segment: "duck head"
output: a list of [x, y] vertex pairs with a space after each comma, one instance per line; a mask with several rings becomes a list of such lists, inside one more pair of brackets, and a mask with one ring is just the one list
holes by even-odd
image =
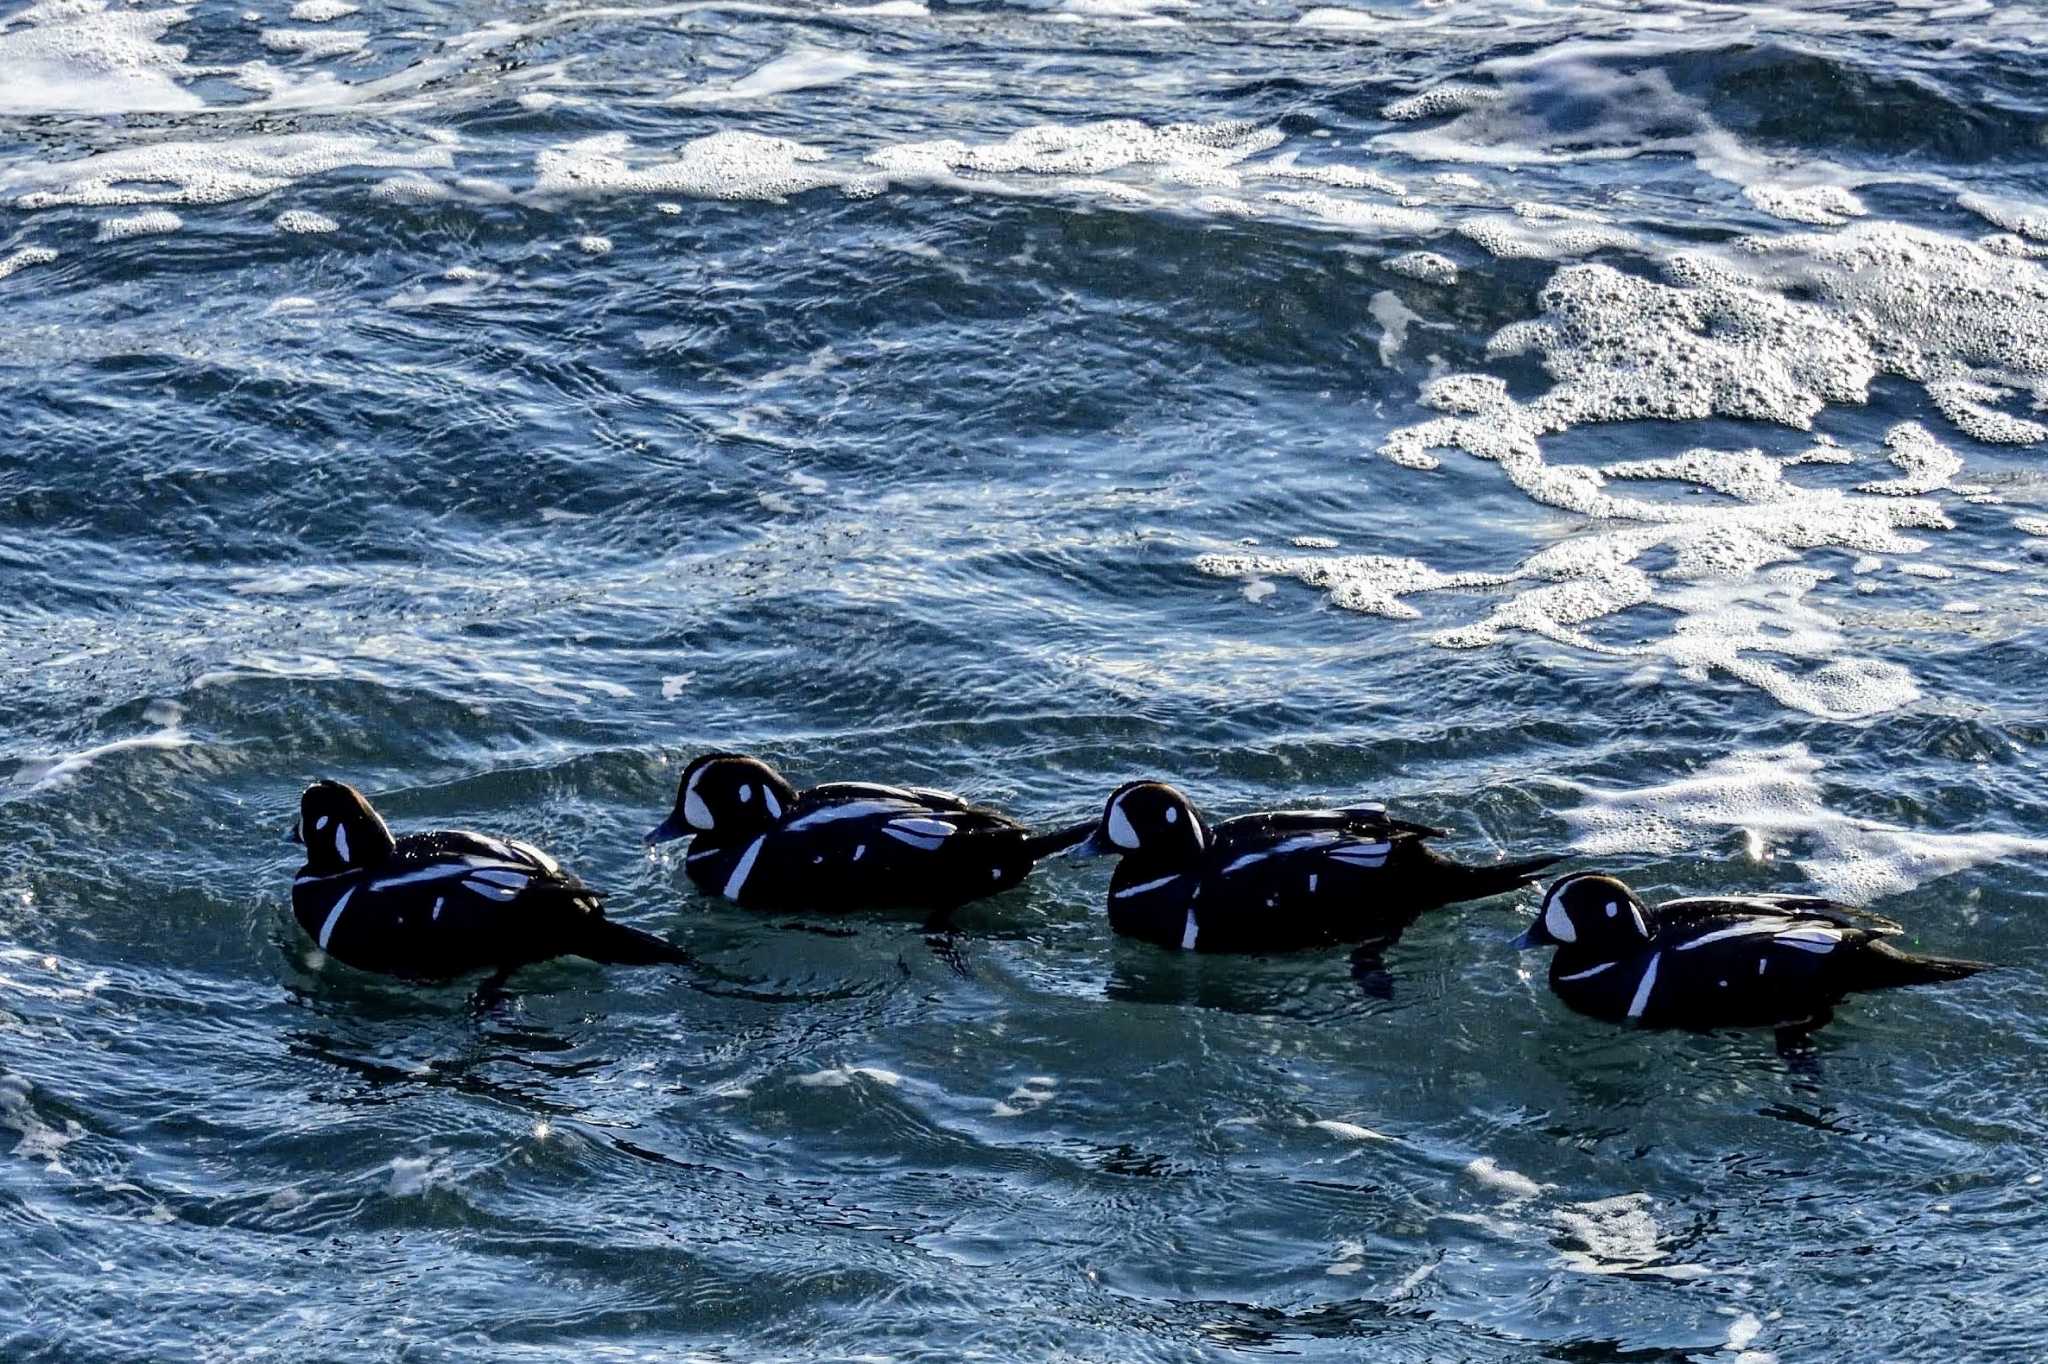
[[1521, 951], [1546, 946], [1566, 947], [1604, 959], [1619, 958], [1635, 951], [1654, 936], [1653, 912], [1618, 878], [1602, 873], [1579, 873], [1556, 880], [1546, 892], [1539, 916], [1512, 944]]
[[359, 790], [345, 783], [321, 779], [302, 792], [299, 818], [289, 837], [306, 848], [306, 874], [327, 875], [378, 864], [394, 855], [395, 840], [386, 824]]
[[706, 754], [693, 759], [680, 778], [675, 805], [667, 819], [644, 837], [647, 844], [653, 845], [701, 834], [736, 836], [762, 831], [776, 824], [797, 799], [795, 788], [763, 761], [749, 756], [733, 754]]
[[1206, 850], [1209, 836], [1198, 812], [1181, 792], [1166, 783], [1143, 779], [1120, 786], [1106, 801], [1102, 817], [1090, 838], [1072, 850], [1077, 856], [1141, 856], [1149, 860], [1178, 861], [1191, 859]]

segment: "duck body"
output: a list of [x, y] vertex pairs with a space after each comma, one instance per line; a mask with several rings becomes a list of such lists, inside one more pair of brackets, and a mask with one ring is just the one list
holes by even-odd
[[685, 872], [698, 888], [753, 910], [837, 913], [881, 907], [947, 910], [1022, 883], [1037, 861], [1084, 839], [1093, 823], [1039, 836], [1011, 817], [942, 791], [853, 782], [826, 783], [798, 792], [756, 759], [709, 754], [685, 770], [675, 814], [647, 837], [651, 843], [689, 836]]
[[1904, 953], [1887, 941], [1905, 930], [1891, 919], [1818, 897], [1767, 895], [1682, 898], [1648, 907], [1615, 878], [1589, 873], [1557, 882], [1546, 895], [1544, 912], [1517, 945], [1556, 945], [1548, 982], [1567, 1007], [1593, 1018], [1650, 1028], [1766, 1027], [1797, 1030], [1819, 1027], [1846, 996], [1854, 993], [1961, 979], [1986, 968], [1984, 963]]
[[1390, 945], [1422, 913], [1449, 903], [1496, 894], [1527, 884], [1552, 858], [1479, 867], [1463, 866], [1435, 853], [1426, 842], [1444, 831], [1390, 817], [1379, 804], [1331, 810], [1264, 812], [1207, 826], [1182, 795], [1160, 782], [1133, 783], [1113, 795], [1089, 851], [1120, 857], [1108, 894], [1108, 915], [1113, 932], [1170, 948], [1211, 953], [1276, 953], [1339, 945]]
[[438, 981], [486, 970], [504, 972], [559, 956], [575, 955], [612, 964], [683, 963], [687, 955], [661, 939], [605, 918], [601, 895], [532, 844], [464, 831], [436, 831], [394, 838], [355, 788], [329, 782], [308, 789], [295, 836], [307, 844], [308, 861], [293, 881], [293, 917], [323, 951], [353, 968], [415, 980]]

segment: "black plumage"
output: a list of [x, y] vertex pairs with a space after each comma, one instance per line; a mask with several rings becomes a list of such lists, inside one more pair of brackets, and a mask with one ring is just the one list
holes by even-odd
[[688, 962], [686, 953], [658, 937], [610, 920], [604, 914], [601, 895], [531, 844], [463, 831], [436, 831], [395, 838], [362, 793], [343, 783], [323, 780], [306, 789], [292, 837], [306, 846], [306, 861], [293, 882], [294, 918], [328, 955], [359, 969], [419, 980], [442, 980], [482, 970], [504, 971], [567, 954], [609, 964], [640, 965]]
[[1330, 810], [1269, 812], [1243, 816], [1209, 827], [1181, 792], [1159, 781], [1130, 782], [1111, 795], [1091, 840], [1078, 851], [1120, 857], [1107, 900], [1113, 931], [1169, 947], [1208, 952], [1276, 952], [1332, 945], [1388, 946], [1423, 912], [1445, 904], [1503, 893], [1528, 884], [1554, 857], [1481, 866], [1459, 864], [1435, 853], [1426, 842], [1446, 832], [1391, 817], [1377, 804]]
[[752, 909], [832, 913], [885, 906], [941, 911], [1009, 889], [1025, 879], [1036, 862], [1085, 839], [1093, 822], [1038, 836], [1009, 816], [940, 791], [848, 782], [824, 784], [800, 792], [764, 762], [744, 755], [713, 754], [696, 757], [681, 776], [674, 810], [646, 839], [650, 844], [689, 837], [685, 871], [698, 887]]
[[1818, 897], [1766, 895], [1682, 898], [1648, 906], [1617, 878], [1594, 872], [1562, 878], [1547, 891], [1540, 915], [1515, 945], [1524, 948], [1555, 946], [1549, 977], [1552, 990], [1572, 1009], [1593, 1017], [1648, 1027], [1708, 1028], [1743, 1025], [1807, 1030], [1828, 1021], [1836, 1004], [1851, 993], [1956, 980], [1986, 969], [1986, 963], [1905, 953], [1886, 941], [1904, 930], [1888, 918]]

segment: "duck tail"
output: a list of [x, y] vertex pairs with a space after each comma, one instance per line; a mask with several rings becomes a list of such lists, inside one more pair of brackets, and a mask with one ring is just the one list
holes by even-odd
[[1480, 865], [1461, 864], [1442, 857], [1438, 860], [1450, 878], [1444, 903], [1482, 899], [1516, 890], [1536, 883], [1541, 872], [1563, 859], [1563, 854]]
[[598, 917], [593, 920], [588, 935], [576, 954], [603, 964], [629, 966], [670, 965], [694, 965], [694, 959], [683, 949], [658, 936], [606, 918]]
[[1852, 989], [1871, 990], [1960, 980], [1991, 968], [1993, 963], [1915, 954], [1903, 951], [1880, 939], [1873, 939], [1867, 943], [1865, 951], [1857, 954], [1857, 979]]
[[1027, 839], [1024, 846], [1026, 854], [1035, 862], [1074, 847], [1087, 840], [1097, 829], [1099, 821], [1094, 818], [1069, 827], [1033, 836]]

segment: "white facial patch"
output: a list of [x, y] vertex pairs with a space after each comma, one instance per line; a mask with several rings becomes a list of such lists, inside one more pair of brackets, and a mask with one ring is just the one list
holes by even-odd
[[1117, 847], [1129, 850], [1137, 850], [1140, 846], [1140, 841], [1122, 807], [1123, 803], [1120, 799], [1111, 806], [1105, 824], [1106, 831], [1111, 842]]
[[349, 845], [345, 825], [337, 825], [334, 834], [334, 845], [337, 856], [342, 862], [347, 863], [351, 861]]
[[701, 831], [712, 831], [716, 825], [711, 812], [695, 789], [708, 768], [700, 768], [691, 777], [685, 789], [683, 810], [686, 824], [693, 829]]
[[738, 789], [737, 795], [740, 803], [744, 804], [750, 802], [752, 797], [752, 785], [743, 783]]
[[1567, 944], [1576, 942], [1576, 931], [1557, 891], [1553, 891], [1552, 895], [1547, 899], [1542, 920], [1546, 932], [1558, 942]]
[[319, 817], [314, 826], [316, 832], [325, 830], [330, 821], [330, 817], [325, 814]]
[[1642, 913], [1632, 901], [1629, 908], [1639, 935], [1646, 939], [1650, 938], [1651, 934]]
[[771, 818], [779, 819], [782, 815], [783, 809], [773, 790], [764, 786], [762, 792], [764, 804]]
[[1618, 915], [1619, 907], [1618, 903], [1610, 901], [1605, 907], [1605, 913], [1609, 918], [1613, 918]]
[[1176, 823], [1178, 819], [1178, 812], [1177, 808], [1169, 806], [1166, 810], [1164, 816], [1166, 822], [1170, 825]]

